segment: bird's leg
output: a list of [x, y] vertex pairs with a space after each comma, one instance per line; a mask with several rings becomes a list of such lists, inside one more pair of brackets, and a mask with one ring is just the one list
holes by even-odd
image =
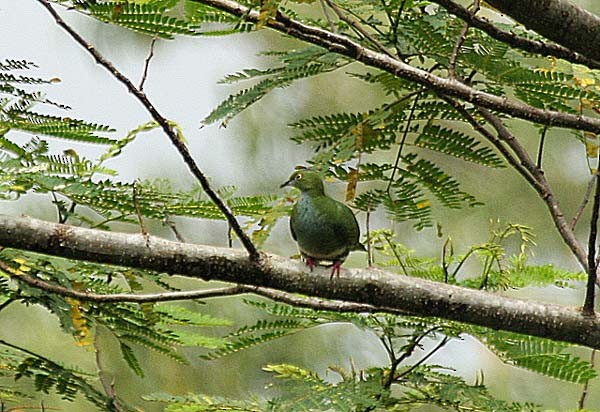
[[340, 276], [340, 272], [341, 266], [343, 262], [341, 260], [337, 260], [333, 262], [332, 269], [330, 279], [331, 281], [333, 278], [335, 274], [338, 279]]
[[309, 267], [311, 272], [312, 272], [314, 268], [317, 264], [317, 261], [313, 258], [309, 256], [304, 256], [305, 264]]

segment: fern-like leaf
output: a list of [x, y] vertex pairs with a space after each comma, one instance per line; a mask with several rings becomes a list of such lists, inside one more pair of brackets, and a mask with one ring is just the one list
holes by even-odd
[[168, 15], [168, 7], [159, 4], [151, 3], [127, 2], [93, 2], [88, 0], [74, 2], [78, 8], [86, 11], [96, 18], [102, 21], [116, 24], [141, 33], [164, 38], [171, 39], [176, 35], [193, 35], [197, 34], [197, 27], [192, 24], [178, 18], [174, 17]]
[[454, 130], [435, 125], [426, 125], [414, 142], [417, 146], [426, 148], [490, 167], [503, 167], [504, 163], [490, 148], [481, 146], [474, 138], [456, 130]]
[[598, 375], [590, 363], [563, 351], [569, 346], [567, 344], [536, 337], [505, 332], [495, 331], [491, 333], [480, 333], [476, 335], [501, 359], [507, 363], [533, 371], [553, 378], [575, 383], [584, 383]]

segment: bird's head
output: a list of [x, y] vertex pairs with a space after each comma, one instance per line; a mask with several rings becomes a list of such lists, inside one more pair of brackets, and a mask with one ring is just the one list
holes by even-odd
[[280, 187], [291, 186], [297, 188], [303, 192], [320, 194], [324, 194], [324, 186], [321, 178], [318, 173], [306, 169], [302, 169], [294, 172], [287, 181], [283, 183]]

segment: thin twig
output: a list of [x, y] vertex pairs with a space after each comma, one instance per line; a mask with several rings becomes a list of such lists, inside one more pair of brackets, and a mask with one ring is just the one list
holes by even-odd
[[[421, 334], [417, 337], [413, 339], [408, 348], [404, 350], [404, 351], [400, 357], [396, 358], [396, 356], [392, 349], [392, 355], [394, 356], [390, 357], [391, 363], [390, 372], [387, 378], [384, 382], [383, 386], [388, 389], [395, 380], [405, 374], [402, 374], [395, 378], [395, 373], [399, 365], [405, 360], [412, 356], [416, 348], [420, 346], [421, 341], [431, 333], [441, 328], [438, 326], [434, 326]], [[393, 343], [391, 338], [389, 338], [390, 344], [391, 346]]]
[[[82, 292], [46, 282], [28, 275], [17, 275], [13, 273], [15, 278], [33, 287], [52, 293], [82, 301], [87, 301], [99, 303], [107, 303], [126, 302], [135, 303], [162, 302], [182, 300], [192, 300], [235, 295], [245, 293], [243, 288], [236, 286], [204, 290], [180, 291], [160, 293], [144, 294], [130, 294], [126, 293], [110, 294], [100, 294], [89, 292]], [[0, 261], [0, 269], [5, 272], [11, 273], [8, 267]]]
[[595, 194], [593, 199], [592, 214], [590, 222], [590, 227], [588, 243], [588, 265], [587, 270], [588, 276], [585, 299], [583, 307], [583, 313], [589, 316], [594, 316], [595, 294], [597, 273], [596, 254], [596, 246], [600, 205], [600, 176], [596, 171], [595, 178], [595, 183], [596, 187]]
[[[495, 136], [479, 123], [462, 105], [452, 98], [443, 94], [437, 94], [462, 115], [473, 127], [477, 131], [495, 146], [509, 163], [536, 191], [547, 206], [555, 225], [563, 240], [571, 250], [583, 268], [587, 268], [587, 254], [567, 223], [563, 213], [546, 179], [542, 170], [537, 167], [523, 147], [504, 125], [499, 118], [483, 108], [477, 107], [478, 112], [495, 128], [498, 137]], [[506, 148], [505, 143], [513, 151], [514, 155]]]
[[102, 365], [101, 356], [102, 352], [98, 345], [98, 329], [95, 334], [93, 343], [95, 354], [95, 360], [98, 373], [98, 377], [107, 397], [110, 399], [110, 410], [114, 410], [119, 412], [124, 410], [120, 404], [116, 392], [114, 380], [110, 382], [105, 370]]
[[[460, 52], [460, 49], [466, 40], [467, 36], [470, 26], [469, 22], [465, 22], [462, 29], [460, 34], [456, 41], [449, 61], [448, 70], [449, 77], [452, 79], [457, 79], [456, 68], [456, 61]], [[473, 4], [473, 8], [470, 12], [473, 16], [479, 11], [480, 7], [480, 0], [475, 0]]]
[[237, 235], [253, 261], [260, 261], [260, 254], [250, 239], [243, 230], [234, 215], [231, 209], [219, 196], [216, 191], [212, 189], [211, 185], [208, 179], [197, 165], [188, 148], [173, 129], [167, 119], [163, 117], [151, 102], [143, 91], [139, 89], [109, 61], [102, 56], [95, 48], [61, 18], [48, 0], [37, 0], [52, 16], [57, 24], [61, 27], [96, 60], [96, 62], [105, 68], [135, 96], [151, 115], [154, 120], [158, 123], [182, 157], [184, 161], [194, 176], [200, 183], [206, 193], [221, 211]]
[[163, 223], [169, 227], [175, 236], [176, 239], [180, 242], [185, 243], [185, 239], [181, 233], [178, 229], [175, 223], [171, 220], [170, 216], [166, 216], [163, 220]]
[[536, 164], [538, 168], [542, 169], [542, 165], [543, 151], [545, 142], [546, 134], [547, 136], [548, 125], [544, 125], [540, 139], [540, 143], [539, 143], [537, 160]]
[[158, 38], [155, 36], [151, 41], [149, 54], [145, 61], [143, 73], [140, 83], [138, 87], [139, 90], [142, 91], [148, 74], [149, 65], [154, 55], [154, 47], [156, 42]]
[[410, 276], [405, 265], [404, 264], [400, 256], [397, 251], [395, 246], [388, 237], [385, 237], [385, 240], [391, 250], [403, 272], [404, 276]]
[[453, 250], [451, 238], [449, 236], [444, 243], [442, 251], [442, 267], [444, 274], [444, 283], [448, 283], [449, 278], [449, 274], [448, 267], [449, 269], [449, 264], [447, 261], [447, 251], [448, 249]]
[[371, 241], [370, 222], [371, 212], [370, 206], [369, 206], [366, 212], [366, 229], [367, 245], [368, 263], [368, 267], [372, 267], [373, 265], [373, 252], [372, 248]]
[[532, 186], [536, 189], [540, 197], [545, 203], [555, 224], [562, 238], [582, 266], [587, 269], [587, 255], [583, 247], [575, 236], [565, 218], [564, 213], [560, 207], [556, 198], [546, 178], [543, 170], [538, 168], [525, 149], [499, 118], [484, 108], [478, 107], [477, 109], [482, 116], [492, 125], [497, 132], [499, 138], [509, 146], [519, 160], [520, 165], [528, 172], [531, 177], [530, 183], [535, 182]]
[[403, 377], [409, 374], [418, 367], [426, 361], [450, 341], [450, 337], [445, 336], [444, 337], [437, 346], [426, 355], [413, 365], [402, 373], [395, 379], [398, 381]]
[[56, 192], [52, 191], [51, 190], [51, 194], [53, 199], [53, 203], [56, 205], [57, 209], [58, 219], [59, 223], [66, 223], [66, 222], [71, 214], [73, 214], [77, 204], [75, 202], [71, 202], [71, 205], [68, 210], [64, 210], [60, 202], [56, 196]]
[[[588, 393], [589, 387], [589, 383], [591, 379], [587, 379], [589, 380], [586, 380], [583, 386], [583, 390], [578, 403], [578, 409], [582, 411], [586, 409], [584, 407], [585, 405], [585, 401]], [[595, 361], [596, 349], [592, 349], [590, 359], [590, 363], [592, 368], [595, 368]]]
[[327, 21], [328, 21], [329, 27], [332, 33], [336, 33], [335, 26], [328, 10], [326, 6], [325, 0], [320, 0], [320, 2], [322, 9]]
[[456, 61], [462, 45], [466, 40], [469, 28], [469, 24], [465, 23], [456, 41], [452, 52], [450, 58], [448, 66], [448, 74], [449, 78], [453, 79], [457, 79], [456, 68]]
[[403, 135], [398, 149], [394, 165], [386, 190], [388, 194], [392, 184], [401, 158], [403, 148], [407, 137], [418, 102], [420, 98], [421, 94], [420, 93], [415, 95], [408, 118], [406, 122], [406, 125], [403, 131]]
[[381, 52], [385, 54], [394, 59], [396, 57], [391, 53], [390, 53], [384, 45], [361, 26], [358, 22], [347, 16], [341, 8], [335, 4], [333, 0], [324, 0], [334, 12], [335, 12], [339, 19], [347, 23], [351, 27], [366, 38], [368, 40]]
[[571, 231], [574, 231], [577, 224], [589, 201], [596, 179], [596, 175], [595, 173], [588, 183], [584, 197], [581, 204], [575, 214], [571, 222], [570, 227]]
[[132, 198], [135, 210], [139, 223], [142, 235], [148, 240], [149, 233], [146, 229], [143, 217], [141, 211], [139, 203], [138, 183], [137, 181], [133, 183], [132, 192]]
[[396, 17], [392, 25], [392, 29], [394, 45], [398, 58], [402, 59], [402, 51], [399, 49], [398, 44], [398, 32], [400, 21], [406, 2], [406, 0], [402, 0], [402, 2], [399, 7], [397, 12]]
[[247, 285], [243, 285], [242, 288], [247, 292], [267, 297], [273, 300], [286, 303], [291, 305], [319, 310], [327, 310], [339, 312], [371, 313], [382, 312], [391, 313], [401, 315], [407, 315], [407, 313], [390, 308], [379, 307], [367, 304], [356, 303], [347, 301], [333, 300], [302, 296], [274, 289]]

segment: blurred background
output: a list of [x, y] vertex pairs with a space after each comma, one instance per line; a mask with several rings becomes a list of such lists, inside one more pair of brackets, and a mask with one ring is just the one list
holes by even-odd
[[[290, 88], [278, 89], [228, 124], [227, 129], [217, 125], [201, 128], [201, 120], [228, 95], [248, 85], [218, 85], [223, 76], [248, 68], [267, 68], [271, 60], [258, 52], [300, 46], [298, 42], [267, 30], [224, 37], [180, 37], [172, 41], [157, 40], [144, 90], [164, 116], [177, 122], [183, 129], [196, 161], [215, 186], [236, 185], [239, 195], [263, 193], [281, 194], [279, 187], [296, 165], [305, 164], [312, 154], [311, 147], [298, 145], [288, 139], [295, 133], [287, 124], [318, 113], [367, 110], [380, 104], [386, 96], [341, 72], [295, 82]], [[266, 398], [272, 394], [264, 388], [270, 377], [259, 369], [268, 363], [288, 362], [325, 374], [327, 366], [337, 364], [359, 368], [386, 364], [386, 354], [375, 336], [342, 323], [318, 328], [215, 361], [199, 360], [200, 350], [189, 350], [186, 354], [192, 366], [181, 365], [149, 351], [139, 351], [147, 376], [142, 380], [130, 372], [118, 353], [111, 353], [110, 336], [104, 339], [106, 365], [114, 376], [118, 395], [148, 411], [161, 410], [158, 406], [144, 403], [139, 396], [153, 392], [198, 393], [245, 398], [255, 395]], [[128, 131], [151, 119], [141, 105], [58, 26], [35, 0], [0, 0], [0, 58], [25, 59], [38, 63], [37, 76], [61, 78], [61, 83], [42, 87], [51, 99], [73, 107], [67, 116], [116, 127], [116, 137], [124, 137]], [[492, 170], [447, 159], [437, 159], [446, 162], [445, 169], [463, 183], [465, 191], [476, 194], [485, 206], [457, 211], [437, 209], [435, 218], [442, 226], [444, 237], [438, 237], [434, 228], [416, 232], [410, 223], [393, 225], [402, 242], [421, 256], [438, 256], [446, 236], [452, 236], [456, 253], [464, 253], [471, 245], [487, 241], [491, 219], [531, 226], [538, 238], [531, 263], [551, 263], [566, 269], [579, 270], [576, 262], [558, 236], [544, 205], [532, 190], [512, 169]], [[456, 372], [472, 383], [482, 370], [490, 390], [501, 399], [536, 402], [550, 409], [575, 409], [582, 388], [504, 365], [475, 340], [467, 337], [462, 341], [453, 341], [431, 359], [431, 363], [459, 365]], [[90, 372], [95, 372], [94, 353], [74, 345], [73, 337], [60, 333], [57, 320], [39, 308], [20, 308], [15, 304], [0, 315], [0, 337]], [[167, 178], [177, 187], [189, 189], [196, 183], [166, 137], [158, 130], [140, 136], [121, 156], [106, 165], [119, 171], [121, 180]], [[139, 82], [152, 39], [60, 8], [60, 15], [133, 81]], [[565, 130], [555, 129], [548, 134], [544, 161], [567, 217], [574, 215], [590, 178], [583, 146]], [[226, 246], [227, 236], [225, 223], [187, 220], [178, 226], [189, 242]], [[583, 301], [583, 284], [571, 289], [535, 288], [504, 292], [513, 296], [577, 306]], [[25, 214], [54, 221], [56, 212], [49, 202], [30, 196], [15, 202], [0, 202], [0, 214]], [[238, 326], [258, 315], [235, 298], [213, 300], [201, 309], [235, 321]], [[264, 249], [287, 257], [297, 251], [288, 233], [287, 218], [279, 223]], [[96, 157], [103, 148], [53, 139], [51, 148], [58, 152], [70, 148], [87, 157]], [[90, 407], [81, 399], [71, 406], [48, 394], [45, 403], [65, 410], [84, 411]], [[592, 381], [587, 408], [600, 408], [598, 379]], [[523, 127], [515, 132], [526, 140], [535, 149], [537, 131]], [[327, 191], [341, 200], [346, 186], [330, 182]], [[375, 216], [371, 228], [390, 227], [382, 213]], [[575, 2], [598, 14], [600, 3], [592, 0]], [[351, 258], [348, 265], [365, 266], [364, 253]], [[151, 231], [171, 239], [172, 234], [158, 224]], [[176, 279], [177, 286], [206, 287], [185, 279]], [[588, 229], [581, 223], [578, 236], [586, 239]], [[134, 226], [118, 226], [118, 230], [138, 232]], [[576, 353], [587, 359], [590, 351], [582, 349]], [[343, 70], [361, 71], [357, 64]], [[364, 215], [358, 217], [364, 232]]]

